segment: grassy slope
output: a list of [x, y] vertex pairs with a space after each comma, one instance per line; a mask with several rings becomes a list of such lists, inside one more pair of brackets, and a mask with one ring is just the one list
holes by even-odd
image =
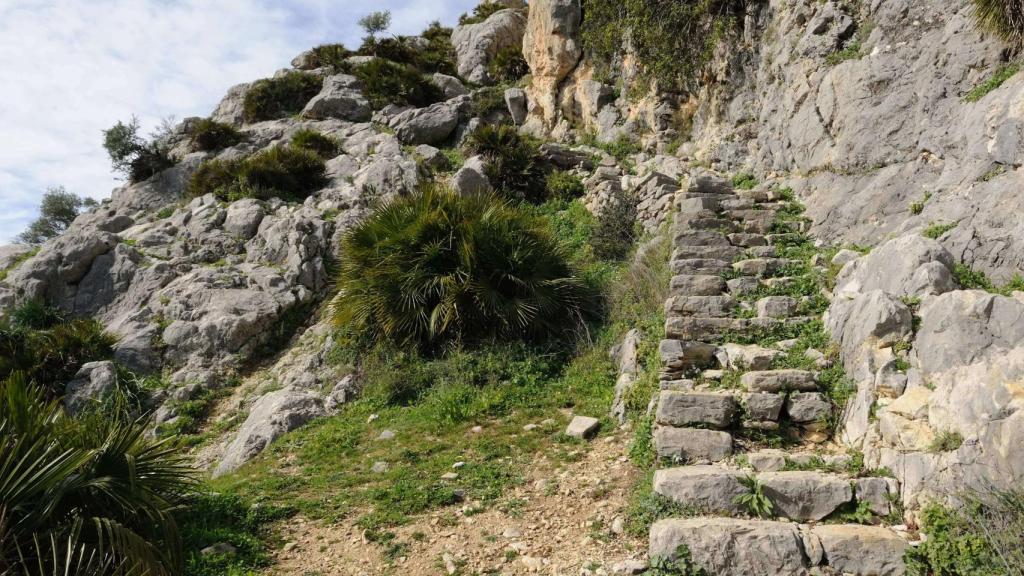
[[[425, 359], [409, 351], [379, 350], [358, 355], [364, 386], [364, 395], [344, 408], [340, 414], [314, 422], [280, 439], [257, 459], [234, 474], [212, 482], [210, 488], [232, 503], [258, 504], [257, 522], [231, 515], [204, 520], [202, 513], [191, 524], [226, 525], [223, 529], [207, 530], [190, 541], [192, 551], [221, 540], [237, 545], [240, 553], [233, 559], [194, 555], [189, 574], [237, 573], [266, 564], [265, 549], [251, 547], [254, 534], [270, 543], [274, 541], [267, 522], [296, 510], [306, 516], [331, 521], [355, 517], [370, 537], [385, 546], [385, 554], [397, 555], [403, 547], [388, 529], [404, 523], [413, 515], [469, 499], [486, 506], [496, 502], [505, 490], [520, 483], [527, 468], [540, 452], [555, 460], [578, 460], [583, 443], [562, 434], [570, 413], [600, 416], [605, 433], [614, 427], [607, 415], [614, 391], [615, 369], [607, 351], [632, 327], [640, 327], [648, 336], [640, 353], [648, 360], [648, 379], [657, 379], [657, 335], [662, 327], [661, 306], [667, 284], [667, 242], [658, 242], [640, 267], [594, 258], [589, 242], [597, 223], [580, 202], [553, 201], [535, 208], [564, 242], [588, 283], [608, 301], [607, 314], [574, 341], [539, 344], [496, 344], [455, 351], [441, 358]], [[356, 363], [354, 350], [342, 346], [331, 355], [338, 362]], [[640, 385], [631, 406], [645, 408], [649, 386]], [[454, 480], [441, 479], [457, 461], [465, 463]], [[396, 433], [393, 440], [377, 439], [385, 429]], [[376, 461], [388, 463], [386, 472], [373, 472]], [[522, 429], [527, 424], [539, 424], [553, 420], [529, 432]]]

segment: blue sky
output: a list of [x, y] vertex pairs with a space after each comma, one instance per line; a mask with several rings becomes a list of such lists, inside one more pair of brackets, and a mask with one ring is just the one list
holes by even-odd
[[119, 184], [101, 146], [101, 130], [136, 114], [148, 133], [164, 117], [207, 116], [230, 86], [270, 75], [288, 65], [293, 56], [314, 45], [332, 42], [358, 45], [361, 34], [356, 21], [368, 11], [390, 9], [393, 15], [392, 34], [416, 34], [435, 18], [450, 26], [477, 2], [473, 0], [379, 0], [375, 2], [333, 0], [0, 0], [0, 244], [16, 236], [35, 216], [40, 197], [47, 187], [60, 185], [77, 194], [102, 199]]

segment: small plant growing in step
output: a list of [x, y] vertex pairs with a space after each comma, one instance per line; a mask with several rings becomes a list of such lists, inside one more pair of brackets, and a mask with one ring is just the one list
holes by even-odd
[[706, 571], [693, 562], [691, 553], [689, 549], [684, 543], [677, 547], [674, 557], [656, 556], [651, 558], [649, 570], [645, 574], [648, 576], [708, 576]]
[[741, 484], [748, 492], [735, 497], [733, 502], [747, 509], [750, 514], [757, 517], [762, 518], [770, 517], [774, 510], [774, 505], [770, 499], [764, 492], [763, 486], [755, 475], [750, 474], [739, 480]]
[[733, 176], [732, 183], [735, 188], [742, 190], [749, 190], [754, 188], [758, 184], [756, 177], [749, 173], [740, 173]]
[[918, 215], [922, 213], [926, 203], [929, 201], [932, 196], [932, 192], [926, 192], [924, 196], [921, 200], [912, 202], [909, 207], [910, 212], [914, 215]]

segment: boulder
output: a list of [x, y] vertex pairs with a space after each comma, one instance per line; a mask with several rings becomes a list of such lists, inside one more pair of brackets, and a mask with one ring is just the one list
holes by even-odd
[[264, 210], [260, 201], [250, 198], [234, 202], [228, 206], [223, 226], [225, 231], [247, 241], [255, 235], [264, 216]]
[[488, 66], [493, 58], [502, 50], [523, 46], [523, 37], [526, 27], [526, 18], [520, 9], [504, 9], [493, 14], [484, 21], [476, 24], [461, 25], [456, 27], [450, 38], [456, 55], [458, 75], [472, 83], [481, 84], [490, 84], [492, 80], [488, 72]]
[[744, 345], [733, 343], [725, 343], [716, 351], [716, 356], [722, 366], [728, 368], [738, 370], [750, 370], [759, 371], [768, 370], [776, 358], [782, 355], [781, 351], [769, 349], [756, 345]]
[[504, 97], [505, 102], [513, 121], [517, 125], [521, 125], [525, 121], [527, 113], [527, 95], [525, 91], [519, 88], [510, 88], [505, 90]]
[[852, 261], [843, 268], [836, 280], [836, 293], [882, 291], [897, 297], [941, 294], [955, 288], [952, 276], [954, 261], [952, 256], [940, 243], [917, 234], [911, 234], [890, 241], [877, 248], [867, 255]]
[[742, 403], [745, 419], [754, 422], [773, 422], [778, 421], [785, 400], [785, 396], [781, 394], [771, 393], [744, 393], [742, 396]]
[[650, 532], [649, 557], [675, 561], [680, 548], [687, 550], [694, 565], [709, 574], [720, 576], [807, 576], [808, 570], [800, 530], [796, 524], [757, 520], [746, 520], [727, 518], [662, 519], [653, 525]]
[[848, 374], [858, 381], [870, 377], [892, 356], [891, 346], [910, 337], [912, 333], [912, 315], [909, 308], [895, 296], [877, 289], [855, 295], [851, 298], [840, 296], [833, 301], [826, 318], [826, 326], [833, 338], [840, 343], [841, 356]]
[[241, 126], [244, 122], [244, 103], [245, 97], [251, 85], [247, 83], [243, 83], [231, 87], [211, 115], [212, 120], [236, 126]]
[[325, 413], [322, 400], [316, 395], [307, 391], [285, 388], [262, 396], [253, 406], [233, 441], [227, 448], [223, 458], [215, 470], [213, 476], [217, 477], [233, 471], [265, 449], [273, 440], [288, 432]]
[[468, 95], [469, 91], [458, 78], [440, 73], [434, 73], [431, 78], [434, 85], [441, 89], [446, 101], [459, 96]]
[[462, 167], [451, 177], [451, 188], [457, 193], [464, 196], [478, 194], [487, 192], [492, 189], [491, 185], [485, 174], [486, 170], [485, 160], [480, 156], [475, 156], [466, 160]]
[[354, 122], [364, 122], [369, 120], [371, 116], [371, 109], [368, 102], [360, 90], [361, 86], [360, 82], [356, 77], [345, 74], [337, 74], [324, 79], [322, 91], [308, 102], [302, 112], [302, 117], [320, 120], [334, 118]]
[[97, 361], [83, 364], [74, 377], [65, 387], [65, 394], [62, 400], [65, 408], [69, 414], [75, 415], [80, 413], [91, 405], [97, 404], [110, 398], [117, 388], [118, 381], [116, 365], [110, 361]]
[[575, 415], [564, 432], [568, 436], [582, 439], [590, 437], [596, 433], [600, 426], [600, 422], [597, 418]]
[[448, 102], [440, 102], [424, 108], [413, 109], [400, 113], [389, 120], [388, 124], [395, 130], [395, 134], [402, 143], [411, 145], [422, 144], [438, 144], [446, 140], [453, 133], [459, 122], [459, 109]]

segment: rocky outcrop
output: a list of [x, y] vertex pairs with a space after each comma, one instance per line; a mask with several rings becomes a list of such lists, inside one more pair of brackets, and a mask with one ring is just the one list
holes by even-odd
[[526, 17], [521, 8], [510, 8], [497, 11], [482, 22], [457, 26], [452, 35], [452, 43], [455, 50], [459, 75], [468, 81], [480, 84], [489, 84], [492, 80], [488, 71], [488, 66], [493, 58], [502, 50], [518, 47], [522, 44], [526, 23]]
[[562, 82], [576, 67], [582, 55], [582, 45], [579, 39], [579, 29], [582, 17], [580, 0], [536, 0], [530, 4], [529, 18], [523, 38], [523, 53], [531, 71], [531, 82], [529, 88], [530, 115], [542, 131], [553, 129], [558, 116], [559, 94]]

